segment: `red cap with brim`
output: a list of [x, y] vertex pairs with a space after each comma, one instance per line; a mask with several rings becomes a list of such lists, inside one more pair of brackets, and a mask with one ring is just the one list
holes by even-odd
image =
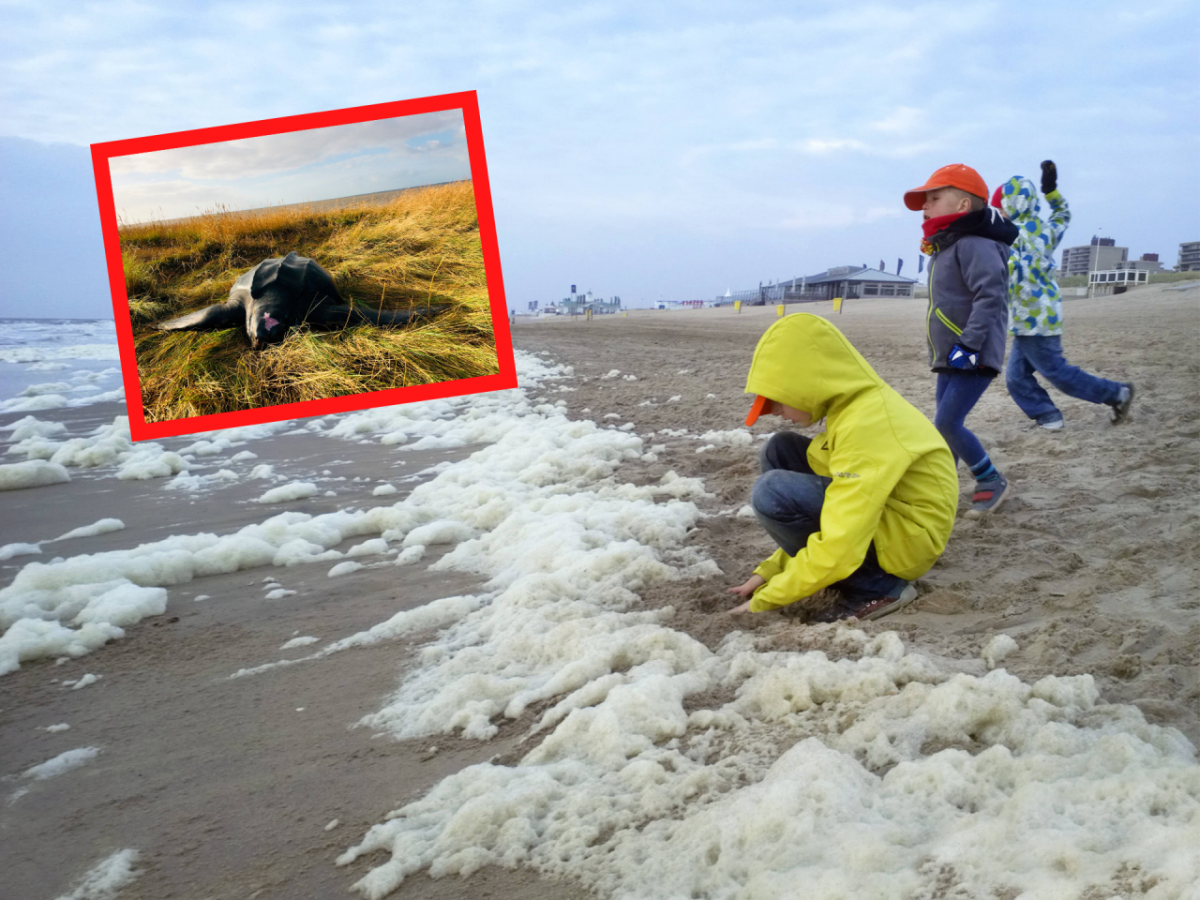
[[770, 401], [767, 397], [760, 395], [756, 395], [756, 398], [746, 419], [745, 424], [749, 426], [753, 425], [758, 418], [765, 410]]
[[904, 193], [904, 201], [907, 208], [914, 211], [922, 211], [928, 191], [947, 187], [954, 187], [985, 200], [990, 196], [985, 182], [975, 169], [962, 164], [952, 164], [936, 170], [925, 184]]

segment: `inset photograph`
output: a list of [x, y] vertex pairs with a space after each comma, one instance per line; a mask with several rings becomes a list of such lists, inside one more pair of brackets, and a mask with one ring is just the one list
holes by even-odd
[[[509, 387], [516, 384], [482, 149], [473, 95], [453, 95], [458, 107], [326, 124], [328, 118], [399, 111], [394, 104], [145, 139], [142, 143], [232, 133], [230, 138], [109, 155], [106, 174], [112, 197], [111, 221], [104, 226], [133, 437], [155, 437]], [[281, 124], [306, 126], [240, 138], [235, 130]], [[109, 231], [115, 232], [117, 276]], [[127, 152], [139, 141], [119, 142]]]

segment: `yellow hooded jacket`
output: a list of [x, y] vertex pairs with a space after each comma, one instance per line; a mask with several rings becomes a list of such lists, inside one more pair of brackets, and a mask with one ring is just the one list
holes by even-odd
[[882, 569], [909, 581], [927, 572], [943, 551], [953, 527], [958, 496], [958, 479], [952, 454], [931, 421], [884, 382], [837, 328], [814, 314], [792, 314], [768, 328], [756, 347], [745, 390], [810, 413], [814, 422], [824, 418], [827, 431], [814, 437], [806, 455], [814, 472], [832, 478], [821, 511], [820, 528], [794, 558], [781, 549], [754, 570], [767, 581], [752, 597], [750, 610], [763, 611], [791, 604], [849, 576], [862, 564], [873, 539]]

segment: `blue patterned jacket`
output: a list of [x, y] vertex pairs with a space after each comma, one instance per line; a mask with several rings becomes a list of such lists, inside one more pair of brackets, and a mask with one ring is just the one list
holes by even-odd
[[1070, 221], [1070, 213], [1066, 201], [1057, 190], [1045, 195], [1050, 207], [1049, 220], [1042, 221], [1036, 185], [1027, 178], [1016, 176], [1005, 182], [1001, 189], [1001, 210], [1018, 226], [1018, 235], [1008, 262], [1009, 330], [1015, 336], [1055, 336], [1063, 334], [1061, 296], [1053, 272], [1055, 265], [1052, 255], [1059, 244]]

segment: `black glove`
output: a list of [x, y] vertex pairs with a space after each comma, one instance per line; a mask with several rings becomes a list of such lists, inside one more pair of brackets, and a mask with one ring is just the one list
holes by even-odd
[[1041, 163], [1041, 189], [1043, 194], [1048, 194], [1056, 190], [1057, 180], [1057, 173], [1055, 163], [1049, 159]]

